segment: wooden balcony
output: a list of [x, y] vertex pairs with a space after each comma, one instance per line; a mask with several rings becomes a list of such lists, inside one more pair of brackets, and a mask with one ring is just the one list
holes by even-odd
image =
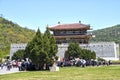
[[93, 36], [90, 34], [86, 34], [88, 35], [74, 35], [62, 36], [55, 36], [56, 39], [72, 39], [70, 38], [75, 39], [88, 39]]

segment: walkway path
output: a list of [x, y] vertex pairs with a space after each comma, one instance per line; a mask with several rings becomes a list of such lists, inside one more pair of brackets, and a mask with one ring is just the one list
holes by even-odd
[[13, 68], [9, 70], [8, 71], [6, 67], [5, 66], [2, 70], [0, 67], [0, 75], [13, 73], [18, 72], [19, 72], [18, 68]]

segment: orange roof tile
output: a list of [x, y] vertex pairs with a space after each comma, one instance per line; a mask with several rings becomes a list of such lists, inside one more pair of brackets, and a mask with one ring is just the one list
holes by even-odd
[[76, 23], [72, 24], [59, 24], [55, 26], [51, 27], [48, 28], [51, 30], [71, 30], [84, 29], [90, 29], [90, 25], [87, 25], [79, 23]]

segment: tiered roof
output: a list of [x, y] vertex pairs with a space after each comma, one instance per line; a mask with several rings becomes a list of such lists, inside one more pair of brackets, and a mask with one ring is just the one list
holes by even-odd
[[72, 24], [59, 24], [55, 26], [51, 27], [48, 28], [53, 31], [58, 30], [77, 30], [86, 29], [90, 29], [90, 25], [87, 25], [79, 23], [76, 23]]

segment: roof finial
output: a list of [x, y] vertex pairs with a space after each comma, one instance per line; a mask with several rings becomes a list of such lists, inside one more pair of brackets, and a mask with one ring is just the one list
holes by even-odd
[[58, 21], [58, 24], [60, 24], [60, 21]]
[[81, 23], [81, 21], [78, 22]]

